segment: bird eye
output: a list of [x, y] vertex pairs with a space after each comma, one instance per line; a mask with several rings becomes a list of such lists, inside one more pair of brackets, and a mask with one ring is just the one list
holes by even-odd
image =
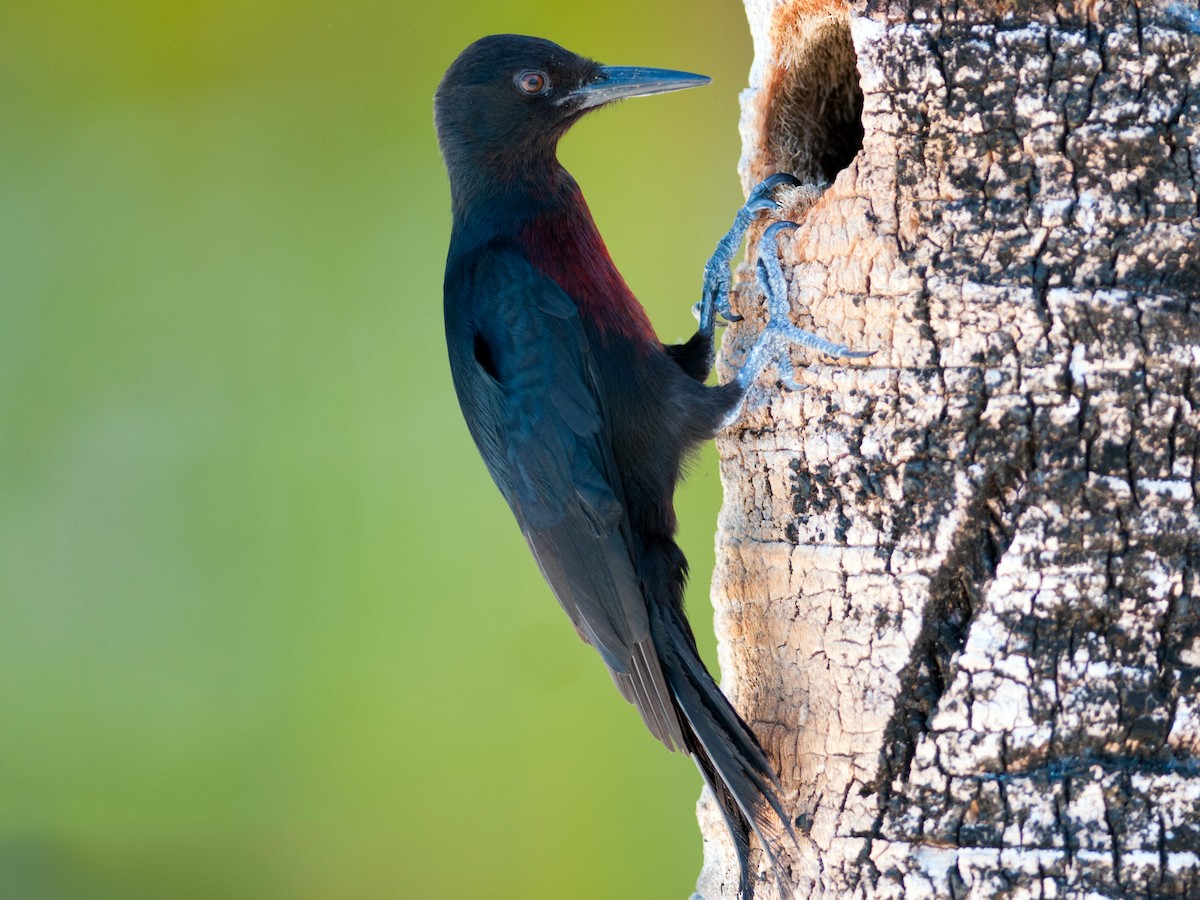
[[548, 91], [550, 84], [549, 78], [544, 72], [536, 70], [524, 70], [516, 76], [515, 83], [522, 92], [531, 95], [538, 95]]

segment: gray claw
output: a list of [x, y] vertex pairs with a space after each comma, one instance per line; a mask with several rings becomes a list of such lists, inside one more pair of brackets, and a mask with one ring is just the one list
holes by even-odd
[[[741, 321], [742, 317], [717, 309], [725, 321], [715, 321], [713, 324], [717, 327], [726, 327], [729, 323], [735, 321]], [[692, 316], [698, 320], [702, 321], [703, 313], [703, 301], [697, 301], [691, 308]]]
[[804, 390], [804, 385], [799, 384], [795, 379], [795, 370], [789, 355], [785, 353], [777, 359], [776, 364], [779, 374], [780, 383], [789, 390], [794, 391]]
[[778, 207], [773, 196], [775, 189], [782, 185], [798, 186], [802, 183], [793, 175], [786, 173], [777, 173], [767, 177], [751, 191], [746, 203], [745, 207], [756, 211]]

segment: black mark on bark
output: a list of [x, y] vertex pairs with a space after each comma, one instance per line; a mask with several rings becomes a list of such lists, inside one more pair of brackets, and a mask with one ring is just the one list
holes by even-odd
[[900, 675], [899, 700], [886, 729], [877, 780], [863, 791], [880, 794], [881, 819], [893, 804], [894, 781], [906, 781], [919, 738], [927, 731], [928, 722], [952, 678], [952, 659], [963, 647], [971, 620], [985, 589], [995, 575], [997, 563], [1010, 545], [1017, 512], [1011, 509], [998, 513], [1005, 495], [1021, 475], [1015, 467], [1005, 466], [984, 480], [945, 561], [933, 578], [921, 628], [908, 662]]

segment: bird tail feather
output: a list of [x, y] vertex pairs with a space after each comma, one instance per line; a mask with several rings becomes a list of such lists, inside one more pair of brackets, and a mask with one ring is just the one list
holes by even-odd
[[678, 612], [660, 607], [661, 615], [652, 617], [651, 624], [666, 678], [688, 727], [684, 741], [713, 793], [732, 836], [740, 865], [740, 892], [744, 900], [752, 899], [753, 890], [749, 872], [749, 832], [755, 832], [770, 862], [782, 897], [793, 897], [795, 888], [780, 861], [780, 849], [788, 842], [795, 846], [796, 838], [778, 795], [781, 790], [777, 777], [758, 740], [725, 697], [700, 660], [691, 631]]

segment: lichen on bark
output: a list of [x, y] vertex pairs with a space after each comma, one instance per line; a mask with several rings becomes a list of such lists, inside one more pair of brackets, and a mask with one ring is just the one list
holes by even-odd
[[[746, 415], [719, 440], [725, 489], [713, 590], [724, 685], [778, 765], [802, 838], [790, 864], [805, 897], [1200, 896], [1200, 396], [1193, 379], [1200, 366], [1200, 31], [1177, 4], [747, 1], [757, 58], [743, 102], [744, 183], [790, 167], [823, 189], [782, 251], [796, 323], [877, 355], [860, 362], [796, 358], [804, 391], [782, 392], [766, 376], [753, 391]], [[722, 823], [701, 803], [707, 862], [696, 891], [707, 900], [735, 896]], [[747, 321], [730, 329], [722, 358], [734, 361], [761, 323], [762, 299], [745, 271], [733, 300]], [[861, 142], [846, 117], [861, 105]], [[758, 896], [776, 896], [764, 877]]]

